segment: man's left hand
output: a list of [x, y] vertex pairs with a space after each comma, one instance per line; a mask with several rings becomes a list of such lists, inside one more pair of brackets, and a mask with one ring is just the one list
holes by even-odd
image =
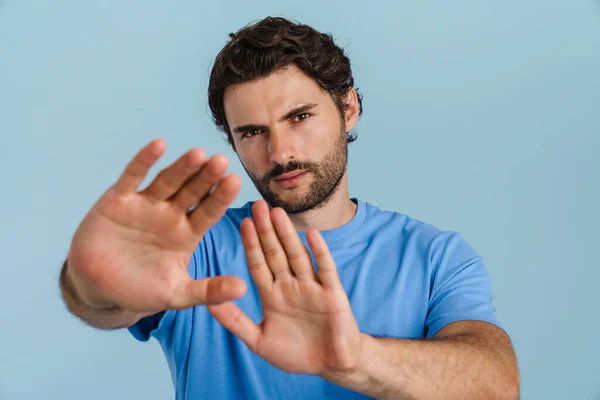
[[307, 239], [314, 256], [318, 272], [314, 267], [309, 253], [284, 210], [280, 208], [270, 209], [262, 199], [252, 206], [253, 219], [247, 218], [241, 223], [241, 234], [250, 273], [259, 293], [263, 309], [263, 320], [258, 326], [238, 307], [231, 302], [207, 306], [210, 312], [216, 320], [238, 337], [254, 352], [277, 368], [292, 373], [326, 375], [350, 372], [361, 362], [362, 336], [352, 312], [347, 295], [340, 281], [337, 269], [326, 243], [318, 231], [314, 230], [307, 231]]

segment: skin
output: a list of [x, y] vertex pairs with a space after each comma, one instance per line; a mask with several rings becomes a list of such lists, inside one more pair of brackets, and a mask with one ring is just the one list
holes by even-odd
[[[352, 220], [357, 206], [349, 199], [346, 169], [347, 151], [344, 134], [355, 127], [358, 117], [358, 103], [355, 90], [349, 90], [345, 99], [348, 108], [342, 117], [330, 96], [301, 71], [293, 67], [226, 89], [224, 104], [236, 154], [265, 198], [252, 204], [252, 217], [242, 221], [241, 236], [249, 268], [263, 305], [263, 321], [256, 325], [231, 301], [244, 295], [246, 287], [240, 278], [222, 276], [193, 280], [185, 270], [195, 248], [209, 228], [222, 217], [239, 192], [240, 177], [226, 174], [228, 160], [220, 154], [207, 159], [202, 149], [192, 149], [159, 173], [146, 189], [138, 188], [167, 147], [163, 140], [152, 141], [133, 158], [115, 184], [104, 193], [77, 228], [60, 280], [63, 297], [69, 310], [92, 326], [108, 330], [132, 325], [143, 317], [167, 309], [181, 309], [205, 304], [215, 319], [246, 343], [250, 349], [275, 366], [288, 372], [314, 374], [334, 383], [377, 398], [428, 399], [514, 399], [519, 397], [519, 373], [509, 337], [496, 326], [478, 321], [459, 321], [442, 328], [433, 340], [378, 339], [360, 332], [337, 272], [337, 266], [319, 232], [339, 227]], [[302, 167], [307, 172], [292, 185], [285, 187], [274, 180], [275, 175]], [[316, 260], [316, 272], [296, 231], [306, 231], [308, 242]], [[298, 107], [311, 105], [310, 109], [298, 111]]]
[[[354, 129], [358, 119], [358, 102], [355, 90], [351, 90], [346, 97], [348, 108], [343, 119], [329, 94], [321, 89], [315, 81], [294, 66], [271, 74], [266, 78], [233, 86], [226, 89], [224, 97], [224, 107], [227, 120], [231, 129], [234, 149], [247, 172], [260, 191], [278, 199], [269, 205], [282, 207], [286, 211], [294, 211], [307, 203], [313, 204], [314, 208], [301, 212], [292, 213], [290, 217], [296, 229], [302, 232], [312, 228], [322, 231], [336, 228], [351, 221], [357, 207], [349, 198], [346, 168], [347, 156], [346, 132]], [[308, 164], [309, 171], [296, 188], [285, 189], [271, 179], [265, 181], [264, 177], [272, 176], [272, 170], [280, 170], [293, 163]], [[305, 105], [315, 105], [308, 110], [285, 117], [293, 110]], [[329, 196], [321, 195], [332, 192]]]
[[[208, 306], [209, 311], [224, 326], [246, 343], [250, 349], [275, 366], [288, 372], [318, 375], [335, 383], [378, 398], [486, 398], [513, 399], [519, 396], [516, 362], [510, 341], [505, 333], [493, 325], [477, 321], [462, 321], [450, 324], [439, 331], [434, 341], [417, 341], [380, 339], [361, 333], [338, 275], [336, 265], [319, 231], [336, 228], [348, 222], [357, 209], [349, 197], [346, 171], [347, 153], [345, 134], [357, 124], [358, 106], [355, 90], [350, 90], [346, 98], [347, 112], [341, 117], [331, 97], [298, 68], [290, 67], [263, 78], [227, 89], [224, 100], [225, 112], [232, 133], [233, 145], [244, 167], [265, 199], [252, 204], [252, 217], [242, 221], [241, 232], [249, 269], [263, 304], [263, 321], [257, 325], [230, 301]], [[283, 188], [273, 180], [274, 176], [287, 170], [290, 164], [293, 168], [306, 166], [309, 172], [292, 188]], [[307, 230], [307, 240], [318, 264], [316, 274], [307, 251], [296, 233], [300, 230]], [[308, 103], [311, 110], [290, 113]], [[319, 170], [333, 171], [332, 176], [318, 175]], [[487, 370], [487, 379], [479, 377], [480, 370]]]
[[494, 325], [478, 321], [461, 321], [449, 324], [438, 332], [433, 340], [380, 339], [360, 332], [338, 274], [336, 265], [322, 237], [316, 229], [310, 229], [307, 234], [308, 243], [315, 257], [317, 269], [315, 273], [311, 260], [290, 219], [282, 208], [270, 209], [265, 201], [256, 201], [252, 208], [252, 218], [246, 218], [240, 227], [249, 270], [260, 295], [264, 319], [257, 325], [233, 302], [209, 305], [208, 309], [215, 319], [244, 342], [248, 348], [279, 369], [292, 373], [317, 375], [331, 382], [376, 398], [391, 399], [519, 399], [519, 375], [511, 343], [507, 335]]

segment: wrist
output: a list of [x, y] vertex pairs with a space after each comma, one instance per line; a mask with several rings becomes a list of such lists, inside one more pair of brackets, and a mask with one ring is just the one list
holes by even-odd
[[370, 366], [370, 362], [373, 360], [374, 346], [374, 338], [368, 334], [360, 333], [360, 337], [356, 360], [356, 361], [352, 367], [344, 370], [327, 370], [320, 376], [323, 378], [337, 385], [360, 391], [358, 388], [363, 388], [367, 386], [369, 379], [368, 371]]

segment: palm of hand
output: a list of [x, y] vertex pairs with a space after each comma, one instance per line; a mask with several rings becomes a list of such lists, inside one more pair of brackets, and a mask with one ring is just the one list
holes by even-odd
[[361, 336], [346, 294], [340, 282], [335, 265], [323, 240], [316, 231], [309, 232], [307, 237], [315, 256], [319, 270], [316, 274], [307, 252], [283, 211], [279, 208], [272, 211], [278, 237], [276, 241], [275, 231], [269, 228], [268, 210], [263, 202], [258, 202], [253, 208], [256, 225], [249, 218], [242, 223], [242, 237], [251, 274], [259, 292], [263, 309], [263, 319], [260, 325], [254, 324], [237, 306], [230, 302], [208, 307], [211, 314], [224, 326], [246, 343], [250, 349], [276, 367], [288, 372], [320, 375], [327, 372], [351, 370], [358, 362]]
[[[143, 191], [136, 190], [152, 165], [165, 150], [163, 141], [155, 141], [139, 152], [129, 164], [118, 181], [106, 191], [83, 220], [74, 236], [69, 257], [70, 272], [74, 281], [94, 283], [78, 286], [84, 290], [78, 294], [87, 304], [100, 308], [116, 305], [129, 311], [140, 312], [156, 312], [171, 308], [186, 308], [196, 304], [240, 297], [244, 285], [240, 279], [222, 277], [193, 281], [187, 272], [187, 266], [194, 250], [205, 233], [222, 215], [239, 190], [240, 180], [235, 176], [223, 177], [228, 165], [226, 158], [217, 155], [206, 162], [203, 150], [192, 150], [159, 173], [155, 180]], [[190, 212], [192, 205], [197, 207]]]
[[131, 311], [146, 311], [159, 309], [165, 306], [165, 298], [169, 295], [156, 295], [166, 291], [163, 282], [178, 282], [185, 278], [187, 273], [186, 267], [194, 247], [195, 237], [184, 214], [178, 213], [167, 205], [153, 204], [152, 200], [137, 194], [124, 198], [108, 191], [84, 220], [74, 238], [73, 250], [70, 256], [72, 261], [86, 266], [88, 273], [111, 294], [114, 302]]
[[344, 354], [344, 331], [351, 331], [357, 328], [344, 291], [324, 289], [318, 282], [302, 282], [295, 279], [276, 283], [270, 293], [263, 296], [263, 322], [261, 323], [262, 335], [256, 345], [256, 352], [268, 361], [286, 371], [296, 373], [318, 374], [326, 369], [344, 369], [349, 362], [349, 355]]

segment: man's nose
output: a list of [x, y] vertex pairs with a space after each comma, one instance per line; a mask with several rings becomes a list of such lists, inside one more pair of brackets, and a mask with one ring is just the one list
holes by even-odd
[[283, 130], [271, 130], [269, 137], [269, 147], [270, 161], [275, 164], [284, 165], [295, 158], [295, 147], [290, 133]]

